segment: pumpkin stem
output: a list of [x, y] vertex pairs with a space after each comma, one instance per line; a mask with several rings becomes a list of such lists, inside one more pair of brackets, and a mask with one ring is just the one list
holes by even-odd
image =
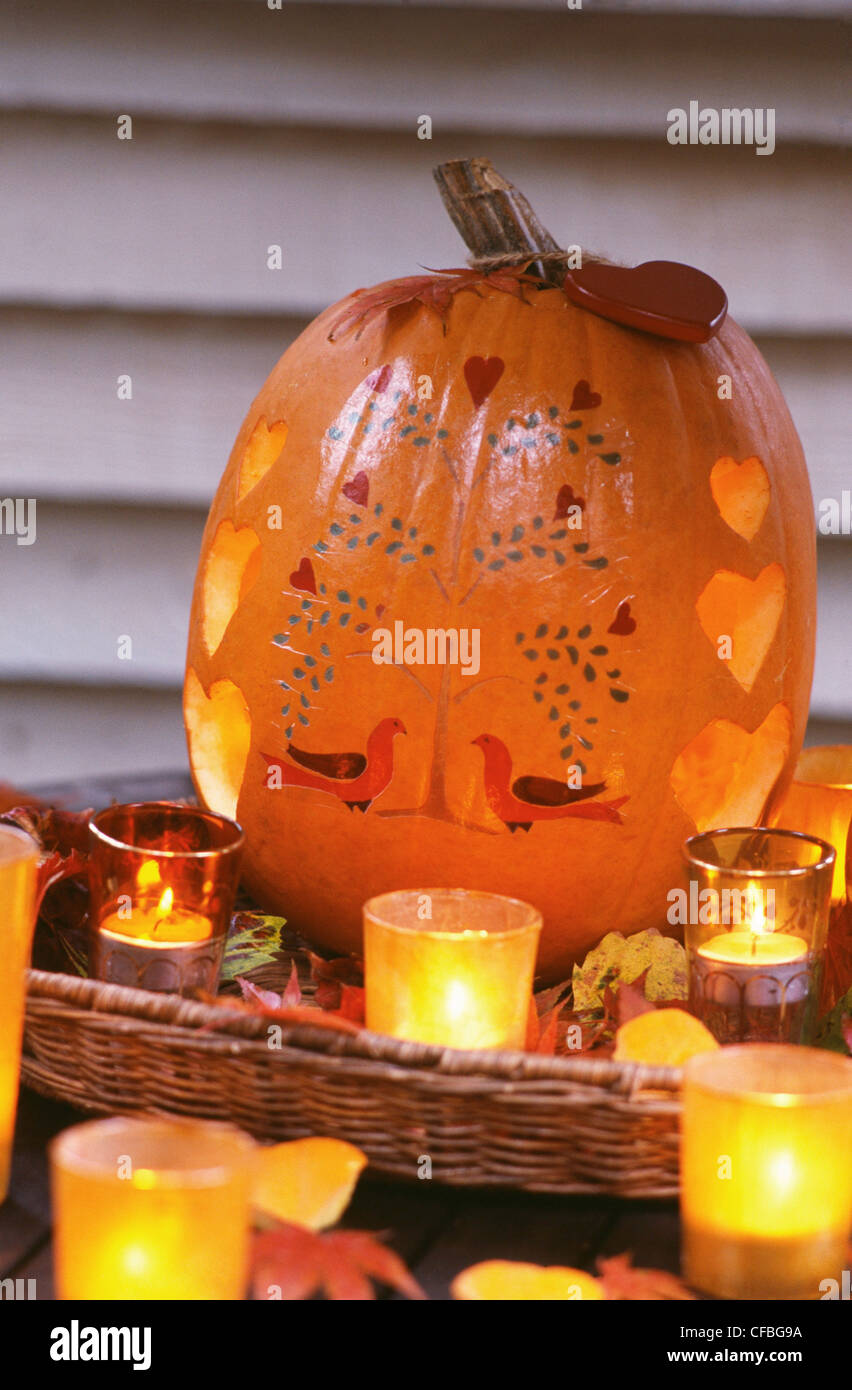
[[522, 261], [531, 254], [540, 253], [541, 258], [528, 268], [548, 284], [561, 284], [565, 274], [561, 266], [566, 254], [542, 225], [524, 195], [497, 172], [487, 158], [478, 157], [467, 160], [455, 160], [439, 165], [433, 173], [446, 209], [471, 253], [469, 258], [472, 264], [486, 269]]

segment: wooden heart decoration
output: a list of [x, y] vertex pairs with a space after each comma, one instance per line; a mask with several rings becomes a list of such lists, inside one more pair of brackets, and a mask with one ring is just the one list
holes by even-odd
[[720, 457], [711, 469], [710, 484], [712, 494], [721, 515], [728, 526], [747, 541], [751, 541], [759, 530], [769, 505], [771, 489], [767, 473], [759, 458], [753, 456], [738, 462], [733, 457]]
[[467, 385], [476, 408], [478, 408], [490, 394], [503, 374], [505, 367], [503, 360], [497, 356], [486, 358], [474, 356], [465, 361], [464, 374]]
[[367, 473], [362, 470], [355, 474], [353, 478], [343, 485], [341, 490], [343, 495], [354, 504], [360, 506], [366, 506], [369, 499], [369, 479]]
[[722, 570], [715, 573], [696, 602], [696, 611], [705, 634], [720, 654], [728, 649], [723, 639], [729, 639], [730, 653], [722, 657], [731, 673], [746, 692], [751, 690], [775, 635], [785, 603], [786, 586], [784, 572], [778, 563], [767, 565], [754, 581], [732, 571]]
[[566, 273], [563, 291], [572, 302], [603, 318], [665, 338], [693, 342], [706, 342], [719, 331], [727, 312], [727, 297], [721, 286], [705, 273], [685, 264], [666, 261], [650, 261], [631, 268], [594, 262]]
[[607, 633], [618, 635], [631, 635], [636, 629], [636, 621], [631, 614], [631, 605], [629, 601], [624, 601], [619, 606], [615, 618], [607, 629]]
[[317, 591], [316, 582], [312, 564], [309, 558], [303, 557], [297, 570], [290, 574], [289, 579], [292, 586], [297, 590], [309, 592], [316, 596]]
[[592, 409], [600, 405], [602, 398], [600, 394], [591, 390], [589, 382], [582, 378], [575, 384], [570, 407], [570, 412]]
[[717, 826], [758, 824], [770, 794], [784, 766], [792, 738], [791, 712], [780, 702], [772, 708], [763, 723], [751, 733], [736, 723], [721, 719], [711, 721], [687, 746], [675, 761], [670, 776], [670, 784], [678, 802], [700, 832]]

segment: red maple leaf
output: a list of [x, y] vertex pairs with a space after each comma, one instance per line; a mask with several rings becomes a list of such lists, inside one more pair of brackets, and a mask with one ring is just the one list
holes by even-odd
[[456, 293], [469, 290], [479, 294], [482, 285], [522, 298], [524, 285], [537, 286], [541, 282], [524, 273], [534, 257], [530, 257], [516, 266], [502, 267], [490, 273], [466, 267], [435, 270], [423, 275], [405, 277], [387, 282], [374, 288], [357, 290], [350, 296], [345, 308], [335, 319], [328, 333], [329, 341], [357, 326], [356, 340], [373, 318], [397, 308], [418, 302], [437, 314], [446, 328], [446, 314]]
[[253, 1288], [256, 1299], [279, 1299], [287, 1301], [306, 1299], [319, 1291], [331, 1300], [363, 1301], [375, 1299], [373, 1281], [404, 1294], [409, 1299], [425, 1299], [426, 1295], [398, 1256], [368, 1232], [346, 1230], [327, 1233], [316, 1233], [296, 1225], [282, 1223], [274, 1229], [256, 1234], [253, 1247]]
[[679, 1277], [658, 1269], [633, 1267], [631, 1254], [622, 1254], [608, 1258], [598, 1257], [597, 1268], [607, 1299], [626, 1301], [694, 1300], [696, 1296], [687, 1287]]
[[36, 885], [36, 916], [41, 912], [43, 901], [49, 889], [63, 880], [86, 873], [88, 864], [88, 825], [92, 811], [68, 812], [49, 807], [43, 809], [30, 806], [17, 806], [0, 816], [3, 824], [12, 825], [26, 832], [36, 841], [40, 849]]

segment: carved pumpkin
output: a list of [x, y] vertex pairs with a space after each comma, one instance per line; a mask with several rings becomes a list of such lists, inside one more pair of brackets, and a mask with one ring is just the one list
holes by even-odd
[[665, 926], [666, 893], [680, 882], [680, 844], [698, 828], [757, 822], [788, 780], [803, 737], [811, 677], [815, 620], [815, 552], [811, 497], [801, 447], [780, 392], [751, 340], [718, 306], [697, 329], [687, 290], [669, 293], [683, 267], [660, 271], [663, 296], [639, 281], [629, 318], [630, 279], [585, 301], [525, 201], [481, 160], [439, 170], [450, 211], [475, 251], [502, 255], [496, 269], [429, 275], [360, 292], [320, 315], [285, 353], [248, 412], [209, 515], [193, 602], [185, 699], [190, 758], [198, 793], [212, 809], [236, 815], [247, 832], [246, 879], [256, 898], [326, 949], [359, 952], [363, 900], [399, 887], [469, 886], [529, 899], [545, 914], [539, 973], [553, 978], [606, 931]]

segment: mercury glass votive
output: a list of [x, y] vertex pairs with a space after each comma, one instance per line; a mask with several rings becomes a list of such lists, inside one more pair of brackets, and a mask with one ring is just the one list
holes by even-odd
[[238, 1129], [216, 1123], [130, 1117], [84, 1123], [62, 1132], [50, 1145], [55, 1268], [58, 1298], [65, 1300], [238, 1300], [246, 1296], [255, 1144]]
[[747, 1044], [692, 1056], [684, 1067], [681, 1163], [681, 1202], [684, 1278], [703, 1293], [731, 1299], [819, 1299], [822, 1281], [842, 1278], [852, 1217], [852, 1059], [828, 1051], [783, 1045]]
[[494, 894], [460, 889], [427, 889], [394, 891], [371, 899], [364, 906], [366, 1022], [369, 1029], [399, 1038], [465, 1049], [523, 1047], [538, 943], [542, 924], [541, 914], [528, 904]]
[[13, 827], [0, 827], [0, 1204], [7, 1195], [11, 1154], [18, 1093], [27, 968], [29, 964], [34, 925], [38, 846], [30, 836]]
[[114, 806], [96, 815], [89, 824], [90, 854], [90, 972], [96, 979], [155, 991], [191, 994], [198, 989], [215, 993], [237, 885], [244, 837], [240, 827], [228, 818], [195, 808], [165, 802]]
[[685, 844], [688, 907], [685, 940], [688, 960], [689, 1008], [722, 1044], [751, 1041], [804, 1043], [811, 1040], [815, 1026], [827, 930], [834, 856], [832, 847], [820, 839], [789, 831], [759, 827], [715, 830], [690, 837]]

